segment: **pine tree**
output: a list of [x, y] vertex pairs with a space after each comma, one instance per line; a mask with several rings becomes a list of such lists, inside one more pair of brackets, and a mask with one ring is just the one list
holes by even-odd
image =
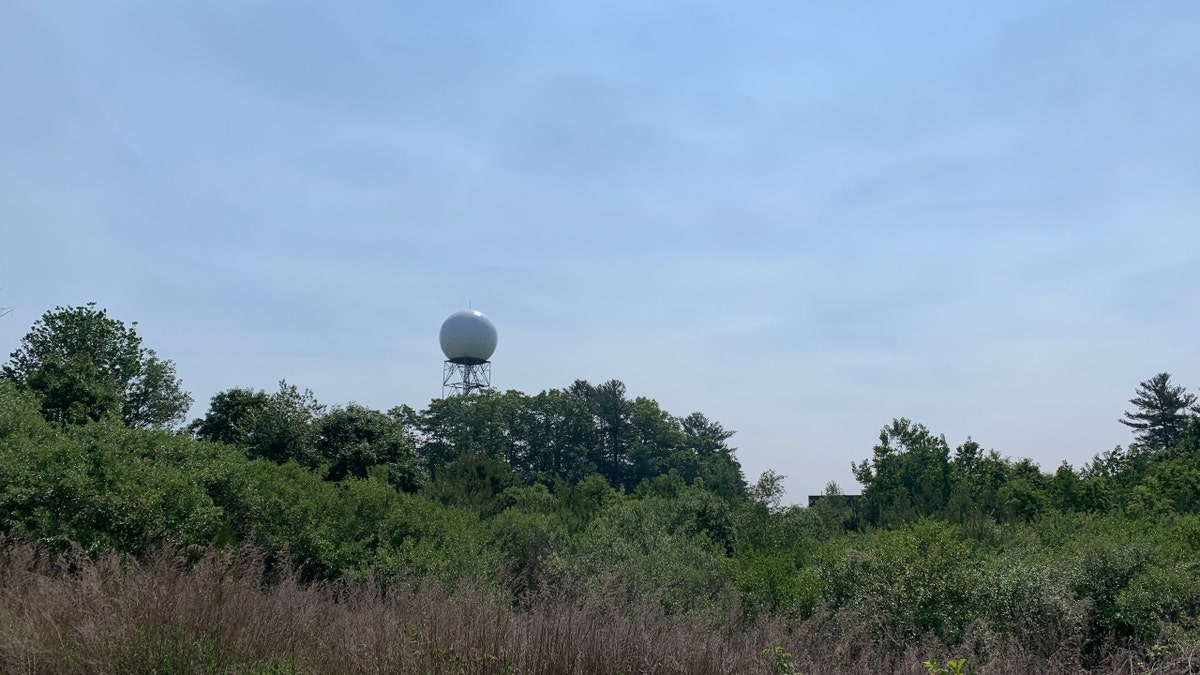
[[1137, 408], [1135, 412], [1126, 411], [1121, 423], [1134, 429], [1135, 437], [1138, 443], [1153, 448], [1171, 448], [1180, 440], [1192, 421], [1197, 397], [1186, 392], [1183, 386], [1171, 386], [1169, 373], [1159, 373], [1150, 379], [1139, 384], [1135, 397], [1129, 401]]

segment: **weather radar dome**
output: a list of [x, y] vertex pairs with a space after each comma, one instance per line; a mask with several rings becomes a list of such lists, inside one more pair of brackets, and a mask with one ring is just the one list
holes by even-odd
[[453, 313], [445, 320], [440, 331], [440, 346], [448, 361], [452, 363], [466, 365], [479, 365], [487, 362], [495, 351], [498, 340], [497, 330], [489, 318], [481, 312], [473, 310], [464, 310]]

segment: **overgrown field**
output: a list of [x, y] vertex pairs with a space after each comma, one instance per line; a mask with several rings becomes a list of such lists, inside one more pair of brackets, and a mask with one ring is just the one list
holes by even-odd
[[813, 508], [781, 505], [780, 477], [768, 471], [752, 486], [745, 481], [727, 429], [698, 413], [676, 418], [647, 398], [629, 399], [619, 381], [537, 393], [491, 392], [434, 401], [421, 412], [400, 405], [386, 413], [351, 404], [330, 409], [286, 383], [275, 394], [234, 388], [214, 396], [204, 417], [181, 426], [189, 396], [180, 390], [171, 365], [142, 350], [135, 334], [92, 308], [49, 312], [0, 376], [0, 672], [462, 672], [466, 673], [1191, 672], [1200, 646], [1200, 428], [1192, 397], [1160, 375], [1142, 384], [1130, 421], [1138, 441], [1099, 456], [1080, 470], [1064, 465], [1047, 474], [1029, 460], [1010, 460], [969, 440], [954, 448], [919, 424], [901, 418], [884, 427], [869, 459], [853, 466], [865, 493], [851, 501], [832, 486]]
[[[997, 630], [972, 625], [952, 644], [929, 635], [905, 644], [879, 638], [877, 621], [857, 611], [835, 616], [822, 611], [802, 622], [773, 617], [667, 615], [659, 605], [547, 592], [518, 603], [494, 588], [466, 585], [451, 589], [435, 584], [384, 586], [370, 581], [302, 582], [278, 569], [272, 572], [256, 549], [211, 550], [176, 556], [160, 552], [139, 563], [111, 554], [95, 557], [73, 554], [47, 558], [28, 545], [7, 544], [0, 555], [0, 671], [15, 673], [572, 673], [952, 673], [946, 662], [962, 658], [966, 672], [991, 673], [1073, 672], [1081, 669], [1078, 635], [1061, 643], [1032, 648]], [[1094, 673], [1190, 672], [1199, 656], [1192, 650], [1163, 650], [1153, 655], [1118, 649], [1092, 665]]]

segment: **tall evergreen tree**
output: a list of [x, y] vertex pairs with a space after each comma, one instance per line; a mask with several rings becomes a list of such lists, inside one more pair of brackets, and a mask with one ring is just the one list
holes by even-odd
[[621, 382], [614, 379], [595, 386], [584, 380], [576, 380], [566, 391], [584, 401], [593, 418], [595, 431], [592, 437], [593, 445], [588, 454], [588, 459], [611, 484], [629, 487], [631, 461], [629, 453], [634, 434], [632, 421], [634, 402], [626, 398], [626, 386]]
[[1140, 383], [1131, 402], [1135, 407], [1135, 412], [1126, 411], [1121, 423], [1132, 428], [1138, 443], [1153, 448], [1169, 448], [1177, 444], [1192, 421], [1196, 396], [1186, 392], [1183, 386], [1171, 386], [1169, 374], [1164, 372]]

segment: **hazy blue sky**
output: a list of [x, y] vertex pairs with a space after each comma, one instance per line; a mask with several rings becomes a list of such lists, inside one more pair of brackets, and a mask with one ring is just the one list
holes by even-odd
[[490, 314], [500, 331], [493, 383], [529, 392], [615, 377], [680, 416], [697, 409], [732, 428], [748, 478], [774, 467], [796, 501], [834, 479], [853, 492], [849, 462], [866, 457], [882, 425], [909, 416], [958, 444], [968, 435], [1006, 455], [1032, 457], [1050, 471], [1064, 459], [1076, 465], [1130, 437], [1117, 420], [1138, 382], [1162, 370], [1192, 388], [1200, 378], [1200, 2], [677, 2], [206, 2], [0, 0], [0, 305], [16, 307], [0, 324], [0, 350], [7, 354], [46, 308], [94, 301], [139, 328], [148, 345], [174, 362], [201, 415], [211, 394], [236, 385], [273, 389], [280, 377], [313, 390], [323, 402], [423, 406], [440, 391], [439, 323], [467, 303]]

